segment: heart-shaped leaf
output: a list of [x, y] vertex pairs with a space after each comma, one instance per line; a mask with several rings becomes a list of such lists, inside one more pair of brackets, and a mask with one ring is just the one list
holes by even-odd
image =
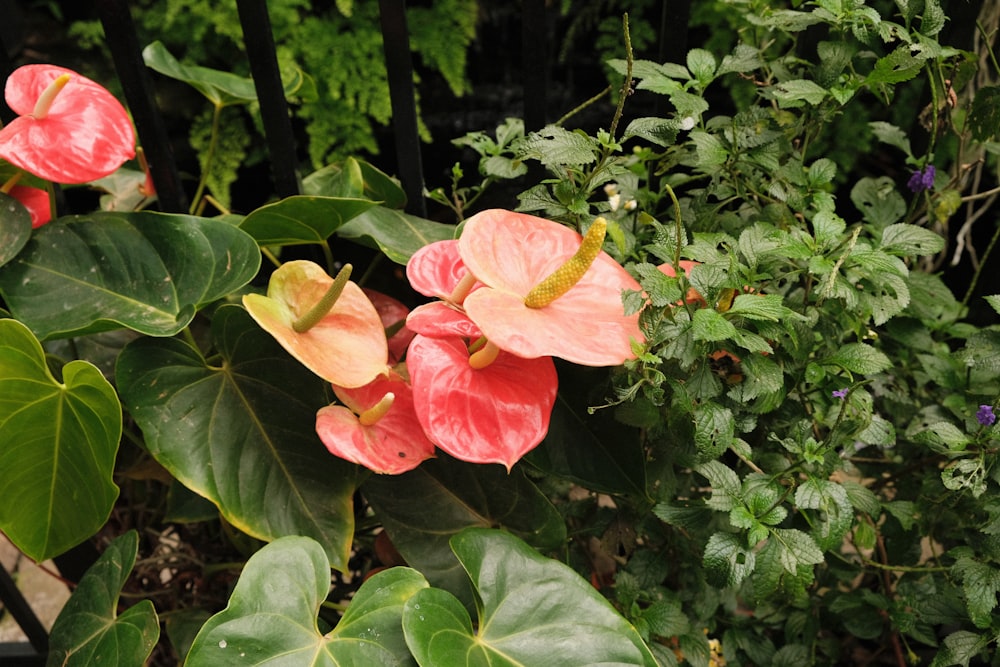
[[0, 193], [0, 266], [4, 265], [16, 256], [28, 241], [32, 230], [32, 225], [30, 213], [19, 201], [4, 193]]
[[417, 250], [430, 243], [453, 238], [456, 226], [439, 223], [381, 206], [376, 206], [359, 215], [336, 231], [338, 236], [376, 247], [394, 262], [404, 265]]
[[324, 637], [317, 628], [318, 609], [330, 590], [330, 569], [322, 548], [313, 539], [291, 536], [274, 541], [252, 556], [246, 564], [226, 609], [209, 619], [194, 641], [185, 664], [189, 667], [223, 667], [229, 665], [288, 664], [297, 667], [351, 665], [365, 666], [372, 665], [400, 666], [413, 664], [401, 631], [402, 606], [416, 592], [427, 587], [427, 583], [417, 571], [401, 567], [388, 569], [373, 576], [361, 586], [335, 629]]
[[325, 242], [329, 236], [351, 219], [374, 206], [376, 202], [358, 198], [306, 196], [294, 196], [260, 207], [245, 217], [239, 228], [249, 234], [261, 245], [288, 245]]
[[73, 361], [62, 368], [62, 383], [54, 378], [47, 366], [45, 352], [26, 326], [13, 319], [0, 320], [0, 487], [7, 502], [0, 502], [0, 529], [26, 554], [39, 562], [61, 553], [94, 534], [106, 522], [119, 492], [112, 478], [122, 425], [121, 407], [113, 389], [98, 369], [85, 361]]
[[54, 623], [50, 637], [50, 651], [47, 664], [68, 667], [88, 667], [99, 664], [114, 665], [142, 665], [150, 655], [159, 637], [159, 624], [153, 604], [150, 600], [143, 600], [118, 615], [120, 592], [135, 563], [139, 534], [131, 530], [117, 538], [86, 573]]
[[350, 157], [343, 162], [326, 166], [303, 178], [303, 194], [336, 197], [361, 197], [378, 202], [389, 209], [404, 209], [407, 197], [397, 181], [368, 162]]
[[407, 643], [421, 667], [481, 665], [492, 667], [519, 667], [544, 664], [548, 667], [577, 667], [581, 665], [658, 665], [637, 632], [592, 585], [563, 563], [543, 557], [514, 536], [496, 529], [470, 528], [451, 538], [452, 548], [471, 579], [481, 602], [478, 632], [473, 631], [473, 625], [461, 603], [445, 591], [430, 589], [419, 590], [405, 605], [402, 622]]
[[40, 338], [65, 337], [126, 326], [146, 335], [170, 336], [185, 328], [199, 308], [224, 296], [250, 282], [260, 266], [260, 251], [252, 238], [226, 222], [191, 216], [141, 212], [137, 213], [99, 213], [61, 218], [38, 229], [17, 258], [0, 269], [0, 290], [11, 312]]
[[354, 528], [352, 496], [356, 486], [357, 468], [330, 455], [314, 431], [316, 411], [330, 402], [325, 383], [294, 360], [238, 306], [222, 306], [213, 317], [212, 334], [222, 362], [210, 366], [195, 349], [175, 339], [139, 339], [122, 350], [115, 376], [124, 403], [144, 433], [146, 446], [153, 456], [186, 486], [215, 503], [226, 520], [244, 532], [265, 541], [288, 535], [306, 535], [319, 540], [336, 568], [346, 569]]
[[449, 538], [468, 526], [502, 526], [542, 550], [554, 550], [563, 546], [566, 538], [565, 525], [557, 510], [517, 466], [508, 474], [502, 466], [469, 464], [441, 455], [436, 459], [425, 461], [418, 469], [394, 477], [372, 476], [362, 485], [363, 492], [397, 548], [409, 564], [422, 572], [433, 585], [447, 589], [471, 606], [472, 596], [466, 576], [447, 543]]

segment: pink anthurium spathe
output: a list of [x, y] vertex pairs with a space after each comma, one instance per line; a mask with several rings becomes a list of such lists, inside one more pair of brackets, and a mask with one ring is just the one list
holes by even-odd
[[335, 395], [344, 405], [333, 405], [322, 408], [317, 412], [316, 425], [317, 433], [330, 452], [336, 456], [363, 466], [377, 473], [398, 474], [414, 469], [423, 461], [434, 456], [434, 445], [425, 435], [414, 410], [412, 390], [401, 376], [392, 372], [360, 388], [350, 389], [334, 386]]
[[301, 331], [297, 324], [319, 304], [330, 291], [334, 281], [319, 265], [304, 260], [286, 262], [271, 275], [266, 296], [250, 293], [243, 297], [243, 303], [250, 315], [294, 357], [319, 376], [337, 386], [351, 388], [361, 387], [388, 371], [388, 348], [385, 334], [379, 314], [368, 298], [355, 283], [346, 280], [334, 304], [323, 313], [314, 324]]
[[427, 437], [445, 452], [458, 459], [474, 463], [500, 463], [509, 469], [526, 453], [538, 445], [546, 435], [557, 391], [558, 379], [551, 357], [526, 359], [501, 351], [492, 363], [477, 369], [470, 364], [469, 349], [462, 338], [432, 338], [417, 334], [410, 346], [407, 363], [414, 392], [414, 408]]
[[42, 179], [65, 184], [85, 183], [107, 176], [135, 155], [135, 137], [130, 118], [121, 103], [107, 90], [98, 84], [70, 70], [49, 65], [26, 65], [15, 70], [6, 81], [5, 100], [18, 117], [0, 130], [0, 158]]
[[414, 290], [426, 296], [432, 296], [460, 306], [468, 293], [481, 285], [466, 268], [459, 253], [459, 242], [455, 240], [443, 240], [426, 245], [413, 254], [407, 264], [407, 277]]
[[409, 308], [398, 300], [385, 294], [369, 288], [363, 288], [364, 293], [372, 303], [379, 315], [383, 326], [388, 336], [389, 364], [396, 364], [404, 357], [407, 348], [414, 335], [414, 331], [406, 327], [406, 320], [409, 313]]
[[33, 229], [37, 229], [51, 220], [51, 207], [49, 193], [45, 190], [28, 186], [16, 185], [10, 188], [9, 195], [20, 202], [29, 212]]
[[589, 266], [570, 288], [546, 305], [530, 307], [525, 303], [530, 292], [573, 258], [581, 248], [582, 239], [579, 234], [557, 223], [532, 216], [503, 210], [486, 210], [468, 219], [459, 242], [459, 251], [466, 268], [485, 286], [470, 292], [462, 304], [466, 312], [488, 339], [502, 349], [525, 358], [556, 356], [578, 364], [592, 366], [613, 366], [636, 357], [631, 346], [644, 340], [638, 325], [638, 314], [625, 315], [622, 300], [622, 290], [641, 290], [639, 284], [613, 258], [599, 250]]

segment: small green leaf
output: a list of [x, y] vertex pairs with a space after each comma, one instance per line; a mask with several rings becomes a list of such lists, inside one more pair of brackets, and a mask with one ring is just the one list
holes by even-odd
[[762, 320], [777, 321], [792, 312], [782, 304], [782, 296], [775, 294], [764, 295], [760, 294], [741, 294], [736, 296], [728, 313], [732, 315], [739, 315], [754, 320]]
[[859, 180], [852, 190], [850, 196], [853, 203], [862, 213], [865, 220], [879, 227], [884, 227], [897, 222], [906, 214], [906, 202], [896, 189], [894, 182], [887, 177], [873, 178], [866, 177]]
[[711, 52], [700, 48], [696, 48], [689, 51], [686, 58], [686, 64], [688, 69], [703, 87], [709, 84], [714, 77], [717, 64], [715, 57]]
[[711, 342], [725, 340], [731, 338], [735, 332], [735, 326], [721, 314], [710, 308], [702, 308], [695, 311], [692, 321], [692, 332], [695, 340], [699, 340]]
[[912, 158], [912, 151], [908, 135], [903, 130], [896, 126], [884, 121], [874, 121], [869, 123], [872, 133], [882, 142], [900, 149], [908, 156]]
[[987, 302], [996, 312], [1000, 313], [1000, 295], [989, 295], [984, 297]]
[[778, 557], [784, 568], [787, 572], [795, 574], [799, 565], [814, 565], [824, 562], [823, 553], [811, 536], [797, 529], [790, 529], [772, 528], [772, 539], [780, 546]]
[[849, 343], [842, 346], [832, 355], [823, 360], [824, 365], [837, 366], [850, 372], [866, 375], [879, 373], [892, 367], [892, 363], [884, 353], [867, 344], [861, 343]]
[[241, 230], [253, 237], [260, 246], [275, 246], [326, 242], [327, 238], [350, 220], [376, 205], [373, 201], [355, 198], [304, 196], [288, 197], [277, 202], [265, 205], [255, 210], [245, 217], [239, 226]]
[[679, 124], [676, 120], [653, 117], [635, 118], [629, 123], [624, 132], [622, 140], [637, 137], [663, 147], [670, 146], [675, 142], [679, 128]]
[[1000, 86], [985, 86], [979, 88], [976, 92], [968, 119], [968, 125], [974, 139], [981, 142], [989, 140], [995, 136], [1000, 125]]
[[836, 482], [815, 478], [809, 478], [796, 489], [795, 501], [799, 508], [818, 510], [811, 532], [820, 548], [826, 550], [834, 549], [840, 545], [853, 523], [854, 513], [845, 488]]
[[911, 56], [910, 46], [903, 44], [889, 54], [879, 59], [873, 70], [865, 80], [865, 84], [869, 86], [883, 84], [895, 84], [914, 78], [920, 71], [926, 59]]
[[596, 162], [599, 150], [596, 141], [584, 133], [567, 130], [559, 126], [549, 125], [541, 130], [531, 133], [518, 144], [518, 156], [523, 159], [538, 159], [545, 167], [580, 166]]
[[0, 266], [4, 265], [16, 256], [27, 243], [32, 231], [31, 218], [26, 208], [17, 200], [7, 194], [0, 192]]
[[970, 618], [976, 626], [981, 629], [989, 628], [992, 621], [992, 611], [997, 607], [997, 594], [1000, 590], [1000, 570], [993, 565], [980, 562], [971, 558], [962, 557], [957, 559], [952, 569], [952, 573], [961, 579]]
[[770, 92], [782, 108], [791, 108], [800, 107], [804, 104], [818, 105], [827, 97], [828, 91], [811, 80], [797, 79], [782, 82], [772, 87]]
[[917, 255], [931, 255], [940, 252], [944, 246], [944, 239], [938, 234], [930, 230], [915, 225], [899, 223], [889, 225], [883, 229], [881, 242], [879, 248], [885, 252], [896, 255], [907, 257]]
[[325, 197], [362, 198], [381, 203], [385, 207], [393, 209], [403, 209], [406, 204], [406, 196], [397, 180], [365, 161], [354, 158], [347, 158], [344, 162], [328, 165], [304, 177], [302, 185], [302, 194]]
[[735, 506], [742, 493], [742, 486], [736, 473], [726, 465], [718, 461], [709, 461], [696, 467], [695, 471], [707, 478], [712, 488], [712, 496], [706, 500], [706, 505], [717, 511], [729, 511]]
[[695, 153], [698, 166], [702, 168], [708, 168], [725, 164], [729, 156], [728, 152], [720, 140], [714, 136], [704, 131], [693, 131], [689, 134], [691, 143], [695, 146]]
[[145, 664], [159, 638], [159, 623], [152, 601], [145, 599], [118, 614], [120, 593], [135, 563], [138, 544], [138, 535], [135, 530], [130, 530], [113, 541], [93, 566], [89, 568], [54, 623], [50, 637], [50, 649], [47, 664], [68, 667], [89, 667], [99, 664], [128, 666]]
[[51, 375], [42, 346], [22, 323], [12, 319], [0, 319], [0, 485], [5, 496], [17, 502], [0, 502], [0, 528], [26, 555], [39, 562], [60, 554], [93, 535], [107, 520], [119, 492], [112, 478], [122, 427], [122, 410], [114, 390], [95, 365], [77, 359], [62, 367], [62, 383]]
[[935, 657], [929, 667], [950, 667], [955, 664], [964, 667], [969, 667], [971, 660], [980, 656], [995, 639], [992, 633], [978, 634], [963, 630], [958, 630], [948, 635], [943, 641], [943, 648]]
[[330, 567], [323, 550], [315, 541], [305, 537], [289, 536], [276, 540], [253, 555], [247, 562], [225, 609], [208, 620], [193, 642], [185, 664], [189, 667], [220, 667], [253, 664], [286, 664], [298, 667], [332, 667], [336, 665], [385, 665], [400, 666], [412, 664], [402, 633], [401, 621], [404, 603], [428, 585], [422, 576], [411, 568], [395, 567], [375, 574], [360, 587], [337, 626], [324, 637], [317, 628], [318, 612], [330, 589]]
[[738, 586], [748, 576], [754, 572], [756, 556], [753, 550], [745, 546], [739, 536], [734, 534], [717, 532], [710, 537], [705, 547], [703, 561], [707, 577], [712, 584], [719, 587], [729, 587]]
[[656, 660], [637, 632], [591, 584], [561, 562], [545, 558], [513, 536], [497, 529], [469, 528], [451, 539], [452, 549], [466, 571], [478, 595], [479, 618], [475, 628], [464, 606], [445, 591], [434, 589], [419, 590], [404, 606], [403, 627], [407, 644], [421, 667], [462, 667], [469, 666], [516, 667], [543, 662], [548, 667], [576, 667], [587, 664], [614, 664], [656, 667]]
[[706, 460], [715, 459], [728, 449], [732, 442], [735, 426], [732, 411], [714, 402], [706, 402], [697, 406], [694, 411], [695, 427], [694, 439], [701, 459]]

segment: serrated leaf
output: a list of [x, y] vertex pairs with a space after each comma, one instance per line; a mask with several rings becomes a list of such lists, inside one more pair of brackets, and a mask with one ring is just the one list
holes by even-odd
[[189, 667], [221, 667], [251, 664], [293, 664], [297, 667], [332, 667], [336, 665], [383, 665], [400, 666], [413, 664], [401, 631], [404, 604], [419, 591], [427, 588], [427, 581], [417, 572], [407, 567], [394, 567], [376, 574], [362, 584], [334, 629], [324, 636], [317, 628], [318, 612], [330, 589], [330, 567], [322, 547], [309, 537], [289, 536], [276, 540], [256, 553], [247, 561], [225, 610], [211, 617], [196, 636], [185, 663]]
[[896, 126], [884, 121], [874, 121], [869, 123], [872, 133], [882, 142], [900, 149], [908, 156], [912, 156], [912, 151], [908, 135], [903, 130]]
[[293, 533], [318, 539], [336, 569], [346, 569], [354, 531], [353, 494], [357, 484], [357, 468], [329, 454], [314, 431], [316, 410], [329, 403], [326, 383], [293, 359], [238, 306], [223, 306], [215, 312], [211, 333], [224, 363], [210, 366], [197, 351], [179, 340], [142, 338], [128, 345], [120, 355], [115, 377], [124, 404], [142, 430], [147, 450], [184, 485], [215, 503], [228, 522], [257, 539], [270, 540]]
[[782, 304], [782, 295], [772, 294], [740, 294], [735, 297], [733, 304], [728, 312], [754, 320], [762, 320], [777, 321], [789, 313], [789, 309]]
[[739, 536], [734, 534], [717, 532], [710, 537], [705, 547], [703, 559], [703, 564], [707, 578], [714, 585], [720, 587], [730, 587], [737, 586], [753, 573], [755, 566], [756, 556], [753, 550], [745, 546]]
[[984, 629], [990, 627], [992, 620], [992, 611], [997, 607], [997, 594], [1000, 590], [1000, 570], [991, 565], [968, 558], [958, 558], [951, 571], [961, 579], [967, 607], [971, 619], [977, 628]]
[[814, 565], [824, 562], [823, 554], [813, 538], [809, 535], [796, 529], [771, 528], [771, 539], [776, 541], [780, 547], [778, 557], [784, 568], [787, 572], [795, 574], [799, 565]]
[[64, 337], [124, 327], [152, 336], [171, 336], [188, 326], [199, 308], [225, 296], [247, 284], [257, 272], [261, 259], [257, 243], [248, 235], [226, 222], [191, 216], [142, 212], [138, 213], [94, 213], [87, 216], [63, 217], [38, 229], [18, 257], [0, 269], [0, 291], [14, 316], [26, 324], [39, 338]]
[[872, 223], [878, 227], [883, 227], [898, 222], [906, 213], [906, 202], [896, 189], [894, 182], [887, 177], [873, 178], [866, 177], [859, 180], [856, 185], [852, 188], [850, 196], [853, 203], [862, 213], [865, 220]]
[[712, 488], [712, 496], [705, 501], [707, 506], [717, 511], [729, 511], [735, 506], [737, 501], [741, 496], [742, 486], [738, 476], [731, 468], [718, 461], [710, 461], [696, 466], [695, 471], [707, 478]]
[[867, 344], [861, 343], [849, 343], [842, 346], [832, 355], [823, 360], [823, 364], [837, 366], [850, 372], [866, 375], [879, 373], [892, 367], [892, 363], [884, 353]]
[[626, 128], [622, 138], [623, 140], [635, 137], [639, 137], [657, 145], [665, 147], [674, 144], [680, 124], [675, 120], [655, 117], [634, 118]]
[[575, 667], [586, 664], [614, 664], [656, 667], [657, 662], [636, 631], [592, 585], [561, 562], [545, 558], [513, 536], [495, 529], [470, 528], [451, 538], [452, 547], [477, 592], [479, 619], [475, 627], [461, 603], [445, 591], [430, 588], [417, 592], [404, 606], [403, 627], [407, 644], [421, 667], [489, 665], [496, 667], [518, 667], [536, 663], [543, 654], [546, 667]]
[[0, 502], [0, 528], [26, 555], [39, 562], [60, 554], [93, 535], [107, 521], [119, 491], [112, 478], [122, 427], [122, 410], [114, 390], [95, 365], [77, 359], [63, 366], [61, 383], [51, 375], [42, 346], [22, 323], [12, 319], [0, 319], [0, 486], [5, 496], [17, 502]]
[[935, 657], [929, 667], [949, 667], [953, 665], [961, 665], [965, 667], [969, 667], [971, 660], [977, 657], [995, 640], [991, 637], [992, 633], [978, 634], [963, 630], [958, 630], [948, 635], [943, 641], [943, 648]]
[[695, 311], [692, 320], [692, 332], [695, 340], [712, 342], [725, 340], [732, 337], [735, 331], [735, 326], [721, 314], [710, 308], [702, 308]]
[[882, 238], [879, 248], [885, 252], [906, 257], [917, 255], [931, 255], [940, 252], [944, 246], [944, 239], [938, 234], [930, 230], [914, 225], [899, 223], [889, 225], [883, 229]]
[[842, 486], [847, 494], [848, 499], [852, 506], [856, 509], [867, 514], [874, 519], [878, 517], [881, 512], [881, 505], [876, 495], [869, 489], [855, 482], [843, 482]]
[[732, 411], [714, 402], [708, 402], [697, 405], [694, 412], [695, 426], [694, 440], [701, 460], [708, 460], [715, 459], [728, 449], [732, 442], [735, 426]]
[[413, 254], [424, 246], [437, 241], [455, 238], [456, 226], [432, 221], [382, 206], [376, 206], [363, 212], [336, 230], [336, 235], [343, 238], [354, 240], [379, 249], [392, 261], [404, 266]]
[[757, 48], [747, 44], [738, 43], [731, 54], [724, 56], [716, 72], [716, 76], [720, 76], [727, 73], [736, 72], [747, 72], [759, 68], [763, 63]]
[[95, 563], [87, 571], [63, 608], [52, 627], [47, 665], [70, 667], [90, 667], [97, 664], [118, 665], [142, 665], [148, 659], [159, 637], [159, 622], [152, 602], [146, 598], [118, 614], [121, 591], [135, 563], [138, 545], [138, 535], [135, 530], [130, 530], [114, 540]]
[[711, 82], [714, 76], [717, 63], [715, 57], [711, 52], [700, 48], [696, 48], [689, 51], [686, 58], [686, 64], [688, 69], [703, 87]]
[[796, 489], [795, 498], [796, 505], [800, 508], [818, 510], [817, 520], [813, 522], [812, 534], [821, 550], [831, 550], [839, 546], [850, 529], [854, 518], [853, 508], [849, 500], [847, 492], [841, 485], [831, 481], [814, 478], [809, 478]]
[[593, 139], [583, 133], [570, 131], [556, 125], [549, 125], [541, 130], [531, 133], [517, 145], [518, 154], [522, 159], [529, 158], [538, 159], [545, 167], [578, 166], [590, 164], [597, 160], [597, 147]]
[[714, 136], [704, 131], [693, 131], [689, 134], [691, 143], [695, 146], [695, 154], [698, 166], [702, 168], [706, 168], [724, 164], [727, 160], [729, 155], [727, 150], [720, 140]]
[[914, 57], [911, 53], [909, 45], [904, 44], [885, 56], [878, 59], [873, 70], [865, 80], [865, 85], [895, 84], [914, 78], [920, 71], [926, 59]]
[[1000, 295], [989, 295], [984, 297], [987, 302], [996, 312], [1000, 313]]
[[326, 242], [328, 237], [350, 220], [375, 206], [376, 202], [358, 198], [324, 197], [300, 195], [289, 197], [256, 209], [245, 217], [238, 227], [254, 238], [260, 246], [277, 246]]
[[815, 106], [821, 103], [829, 93], [826, 89], [812, 81], [803, 79], [797, 79], [782, 82], [772, 87], [770, 92], [782, 108], [793, 108], [803, 106], [803, 103]]

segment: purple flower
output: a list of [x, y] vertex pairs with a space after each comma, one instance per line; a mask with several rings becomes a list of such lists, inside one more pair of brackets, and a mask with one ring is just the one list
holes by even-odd
[[832, 397], [841, 399], [845, 399], [848, 392], [848, 388], [841, 388], [843, 389], [834, 390], [832, 393]]
[[980, 405], [975, 417], [979, 423], [984, 426], [992, 426], [996, 421], [996, 416], [991, 405]]
[[907, 186], [912, 192], [916, 193], [933, 188], [936, 172], [934, 165], [928, 165], [922, 170], [914, 171], [908, 181]]

